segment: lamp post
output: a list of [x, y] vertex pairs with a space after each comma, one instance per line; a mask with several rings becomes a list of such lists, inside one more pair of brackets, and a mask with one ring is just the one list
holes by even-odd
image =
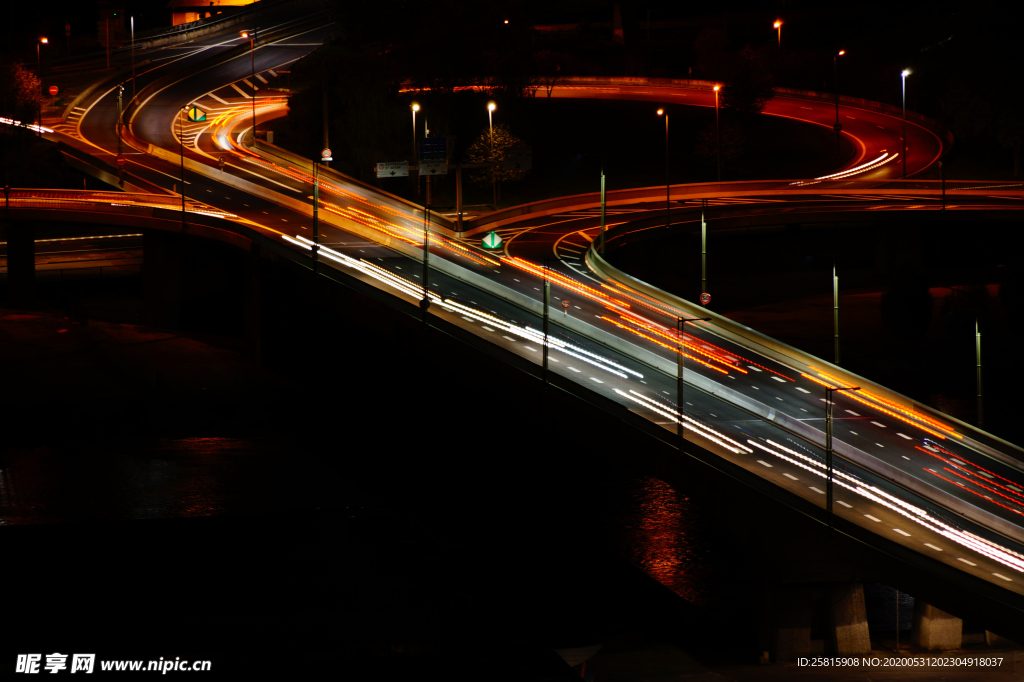
[[659, 108], [656, 113], [660, 116], [664, 116], [665, 122], [665, 159], [666, 181], [666, 229], [670, 228], [670, 194], [669, 171], [669, 117], [667, 112], [663, 108]]
[[829, 529], [832, 530], [833, 524], [833, 456], [832, 435], [833, 393], [844, 391], [859, 391], [861, 387], [826, 387], [826, 449], [827, 487], [826, 504], [828, 516]]
[[185, 201], [185, 188], [183, 154], [183, 116], [190, 106], [186, 105], [181, 110], [179, 114], [179, 138], [180, 160], [181, 197], [182, 221], [182, 231], [184, 232], [186, 228]]
[[840, 342], [839, 337], [838, 290], [838, 280], [835, 263], [833, 264], [833, 284], [834, 306], [834, 345], [835, 365], [840, 366]]
[[417, 167], [417, 176], [415, 181], [417, 197], [420, 193], [419, 182], [419, 176], [420, 174], [418, 169], [419, 163], [417, 152], [417, 140], [416, 117], [417, 112], [420, 110], [420, 105], [413, 101], [411, 105], [412, 123], [412, 139], [413, 145], [412, 154], [412, 158]]
[[[493, 113], [496, 109], [496, 103], [492, 101], [488, 103], [487, 107], [489, 122], [490, 146], [490, 151], [491, 161], [494, 162], [494, 147], [493, 124]], [[495, 212], [497, 209], [497, 198], [496, 175], [496, 165], [492, 169], [492, 184], [494, 208]]]
[[247, 31], [240, 31], [240, 36], [244, 39], [250, 39], [251, 69], [252, 99], [252, 120], [253, 142], [252, 149], [256, 147], [256, 120], [255, 103], [256, 83], [254, 65], [254, 50], [255, 30], [251, 33]]
[[976, 361], [977, 383], [977, 422], [980, 429], [983, 425], [983, 407], [982, 384], [981, 342], [981, 336], [977, 318], [976, 319], [975, 329], [976, 333]]
[[423, 322], [425, 327], [428, 323], [427, 312], [430, 306], [429, 293], [429, 258], [430, 254], [429, 247], [429, 234], [430, 236], [429, 223], [430, 208], [429, 205], [424, 208], [423, 258], [422, 265], [423, 297], [420, 304], [423, 314]]
[[773, 24], [773, 28], [777, 29], [778, 33], [778, 42], [779, 48], [781, 51], [781, 27], [783, 23], [782, 19], [777, 19]]
[[130, 20], [131, 32], [131, 50], [132, 70], [133, 100], [136, 94], [135, 85], [135, 66], [134, 43], [134, 16], [131, 16]]
[[[117, 110], [118, 114], [116, 124], [118, 136], [118, 157], [122, 156], [123, 150], [122, 112], [122, 107], [124, 88], [123, 83], [118, 85], [117, 104]], [[124, 187], [123, 171], [123, 165], [118, 164], [118, 172], [119, 186]]]
[[911, 72], [908, 68], [901, 71], [902, 97], [902, 151], [903, 157], [902, 161], [903, 173], [903, 179], [906, 179], [907, 164], [906, 151], [906, 78]]
[[[41, 44], [48, 44], [48, 39], [45, 37], [40, 37], [37, 41], [37, 76], [40, 80], [40, 87], [42, 87], [41, 56], [40, 48]], [[37, 137], [41, 137], [42, 120], [41, 111], [41, 106], [42, 98], [40, 97], [38, 108], [38, 122]]]
[[719, 94], [721, 86], [716, 84], [713, 88], [715, 95], [716, 149], [717, 182], [721, 182], [721, 171], [722, 167], [721, 160], [721, 141], [719, 119]]
[[837, 145], [837, 154], [841, 154], [841, 134], [842, 126], [839, 120], [838, 78], [838, 71], [837, 67], [838, 57], [845, 55], [845, 50], [840, 50], [833, 55], [834, 65], [835, 108], [835, 120], [834, 129], [836, 133]]
[[313, 238], [312, 255], [314, 286], [318, 275], [319, 228], [318, 214], [319, 200], [319, 180], [318, 180], [320, 160], [315, 158], [313, 161]]
[[685, 319], [680, 316], [677, 320], [677, 399], [679, 411], [679, 420], [677, 426], [677, 433], [680, 451], [682, 451], [684, 444], [684, 392], [683, 365], [683, 330], [686, 323], [691, 323], [699, 321], [710, 321], [711, 318], [693, 318]]

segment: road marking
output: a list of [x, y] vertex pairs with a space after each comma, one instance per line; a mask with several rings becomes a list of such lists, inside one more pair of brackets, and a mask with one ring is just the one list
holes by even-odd
[[949, 458], [954, 462], [962, 465], [966, 463], [954, 457]]
[[897, 528], [893, 528], [894, 531], [906, 537], [910, 537], [912, 535], [911, 534]]
[[268, 73], [269, 73], [274, 77], [278, 77], [278, 75], [276, 71], [272, 69], [268, 69]]
[[575, 372], [579, 373], [582, 371], [572, 366], [567, 366], [568, 369]]
[[506, 335], [503, 335], [502, 337], [510, 341], [516, 342], [515, 341], [517, 340], [513, 338]]
[[777, 381], [782, 383], [786, 383], [786, 380], [780, 377], [776, 376], [772, 376], [771, 378]]
[[513, 278], [514, 281], [519, 282], [521, 281], [516, 278]]
[[806, 394], [808, 394], [811, 392], [798, 386], [795, 389], [802, 392]]
[[537, 352], [537, 349], [528, 346], [524, 346], [524, 348], [530, 351]]
[[856, 120], [855, 117], [854, 117], [847, 115], [846, 118], [854, 120]]
[[776, 396], [776, 399], [780, 401], [783, 401], [783, 398]]
[[808, 110], [812, 110], [812, 108], [808, 107], [800, 106], [800, 108]]
[[876, 123], [876, 127], [880, 129], [885, 130], [884, 126], [878, 125]]
[[556, 358], [552, 357], [549, 357], [549, 360], [553, 362], [560, 362], [560, 360]]
[[864, 514], [865, 517], [875, 522], [880, 522], [880, 519], [877, 518], [869, 514]]
[[463, 319], [470, 322], [474, 322], [474, 320], [470, 318], [463, 316], [462, 319]]
[[773, 468], [773, 465], [769, 463], [762, 460], [757, 460], [757, 462], [769, 468]]
[[826, 494], [825, 492], [813, 486], [810, 486], [810, 489], [820, 494]]
[[980, 471], [979, 470], [978, 475], [984, 476], [989, 479], [993, 478], [993, 475], [988, 473], [984, 471]]
[[913, 440], [913, 438], [904, 434], [897, 432], [897, 435], [904, 438], [905, 439], [909, 440]]
[[748, 365], [748, 368], [758, 372], [762, 372], [763, 371], [759, 368], [751, 365]]
[[231, 83], [230, 86], [232, 87], [244, 97], [251, 100], [251, 96], [239, 88], [235, 83]]
[[243, 78], [242, 81], [244, 83], [255, 91], [259, 89], [255, 86], [254, 86], [252, 82], [247, 79]]
[[483, 329], [490, 332], [494, 332], [495, 330], [486, 326], [482, 326]]
[[1001, 574], [993, 572], [993, 575], [1004, 580], [1008, 582], [1012, 582], [1012, 579], [1005, 576]]
[[262, 77], [262, 75], [257, 73], [256, 75], [255, 73], [255, 77], [263, 83], [266, 84], [268, 83], [268, 80]]
[[957, 560], [967, 564], [971, 566], [976, 566], [977, 564], [964, 558], [959, 558], [959, 556]]
[[849, 504], [840, 500], [837, 500], [835, 501], [847, 508], [852, 508], [852, 505]]
[[902, 457], [907, 460], [910, 461], [910, 458], [904, 455]]
[[795, 481], [800, 479], [788, 473], [784, 473], [783, 475], [788, 478]]
[[576, 309], [580, 309], [581, 310], [580, 306], [578, 306], [574, 305], [574, 306]]
[[800, 408], [802, 411], [807, 412], [809, 411], [804, 408]]
[[848, 409], [844, 410], [844, 411], [854, 416], [860, 416], [859, 414], [851, 410]]
[[750, 386], [756, 390], [758, 390], [760, 389], [756, 386], [752, 385]]
[[930, 543], [924, 543], [925, 545], [937, 551], [943, 551], [942, 549]]
[[590, 379], [598, 383], [602, 384], [605, 383], [601, 380], [594, 377], [590, 377]]
[[872, 421], [871, 423], [882, 428], [886, 428], [886, 426], [876, 421]]
[[881, 444], [876, 442], [876, 445], [879, 447], [884, 448], [885, 446]]

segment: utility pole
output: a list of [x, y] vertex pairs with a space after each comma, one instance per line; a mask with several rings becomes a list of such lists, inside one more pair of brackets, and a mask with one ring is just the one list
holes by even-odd
[[179, 114], [179, 143], [181, 164], [180, 168], [181, 182], [181, 196], [182, 218], [182, 231], [185, 232], [186, 228], [185, 203], [185, 188], [183, 154], [183, 115], [189, 106], [184, 106]]
[[547, 389], [548, 383], [549, 353], [549, 314], [550, 284], [548, 273], [547, 259], [545, 259], [543, 265], [544, 280], [543, 283], [543, 297], [542, 306], [543, 332], [542, 375], [545, 389]]
[[[704, 212], [704, 208], [702, 206], [701, 219], [701, 271], [702, 275], [701, 280], [701, 293], [707, 293], [706, 262], [706, 224]], [[707, 204], [707, 199], [703, 199], [704, 207]]]
[[[122, 119], [122, 104], [124, 88], [123, 83], [118, 85], [117, 104], [117, 118], [116, 125], [118, 137], [118, 157], [122, 156], [123, 150]], [[118, 162], [118, 183], [120, 187], [124, 188], [124, 178], [123, 165]]]
[[827, 484], [826, 507], [828, 518], [829, 530], [833, 530], [833, 503], [834, 499], [833, 482], [833, 447], [832, 443], [833, 431], [833, 393], [843, 391], [858, 391], [861, 387], [826, 387], [826, 440], [825, 447], [826, 453]]
[[606, 219], [606, 180], [603, 162], [602, 163], [600, 189], [601, 204], [600, 221], [600, 230], [599, 251], [603, 256], [605, 243]]
[[684, 392], [683, 343], [684, 324], [700, 321], [710, 321], [711, 318], [693, 318], [685, 319], [679, 316], [677, 319], [677, 397], [679, 416], [679, 420], [677, 424], [678, 447], [681, 452], [683, 450], [685, 441], [684, 432], [684, 421], [683, 416], [685, 411]]
[[318, 218], [319, 194], [318, 170], [320, 162], [314, 159], [313, 166], [313, 239], [314, 243], [312, 256], [314, 283], [318, 274], [319, 227]]
[[834, 262], [833, 269], [833, 287], [834, 309], [834, 345], [835, 365], [840, 366], [840, 351], [839, 328], [839, 321], [838, 304], [839, 300], [838, 293], [838, 278], [836, 272], [836, 267]]
[[423, 266], [422, 276], [423, 284], [423, 297], [420, 304], [422, 310], [424, 327], [428, 322], [427, 313], [430, 303], [428, 292], [429, 282], [429, 257], [430, 253], [429, 246], [429, 221], [430, 209], [429, 205], [425, 207], [424, 216]]
[[979, 429], [983, 426], [983, 406], [982, 383], [981, 341], [981, 336], [977, 317], [975, 322], [976, 340], [976, 361], [977, 383], [977, 421]]

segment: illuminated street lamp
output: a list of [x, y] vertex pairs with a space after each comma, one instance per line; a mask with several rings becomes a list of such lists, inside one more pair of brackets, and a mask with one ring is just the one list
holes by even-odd
[[[37, 42], [37, 76], [40, 80], [40, 87], [42, 86], [41, 57], [40, 48], [41, 44], [48, 44], [48, 39], [45, 37], [40, 37]], [[41, 103], [42, 99], [40, 98], [38, 109], [38, 123], [37, 136], [41, 137], [42, 120], [41, 111]]]
[[179, 116], [179, 138], [180, 160], [181, 197], [182, 215], [182, 231], [184, 232], [186, 227], [185, 204], [185, 192], [183, 142], [183, 126], [184, 116], [189, 108], [189, 104], [181, 108]]
[[834, 129], [836, 133], [837, 143], [837, 154], [841, 154], [841, 134], [842, 126], [839, 120], [838, 78], [838, 72], [837, 67], [838, 57], [845, 55], [845, 50], [840, 50], [833, 55], [834, 63], [834, 76], [835, 98], [835, 116], [836, 114]]
[[715, 95], [716, 132], [716, 143], [717, 181], [721, 183], [721, 171], [722, 167], [721, 162], [721, 142], [719, 120], [719, 94], [721, 86], [716, 84], [713, 88]]
[[[416, 114], [420, 109], [420, 105], [413, 101], [410, 106], [412, 114], [413, 140], [413, 144], [412, 157], [414, 162], [418, 166], [417, 143]], [[419, 182], [417, 176], [416, 187], [417, 195], [419, 195]], [[419, 176], [419, 171], [417, 171], [417, 172]]]
[[670, 228], [670, 194], [669, 171], [669, 117], [667, 112], [663, 108], [659, 108], [656, 113], [660, 116], [664, 116], [665, 122], [665, 157], [666, 179], [666, 228]]
[[903, 179], [906, 179], [907, 162], [906, 153], [906, 77], [912, 73], [908, 68], [901, 71], [902, 95], [902, 151], [903, 157], [902, 161], [903, 171]]
[[773, 28], [777, 29], [778, 33], [778, 45], [781, 50], [781, 27], [783, 23], [782, 19], [777, 19], [773, 24]]
[[251, 34], [247, 31], [241, 31], [240, 36], [244, 39], [250, 39], [251, 66], [252, 108], [252, 115], [253, 147], [255, 150], [256, 142], [256, 124], [255, 101], [256, 83], [254, 67], [254, 49], [255, 31]]
[[[490, 142], [490, 154], [492, 162], [494, 161], [494, 147], [493, 124], [493, 112], [497, 109], [495, 101], [492, 101], [487, 104], [487, 108], [489, 120]], [[492, 186], [493, 192], [494, 210], [497, 211], [497, 199], [496, 176], [496, 166], [492, 166]]]

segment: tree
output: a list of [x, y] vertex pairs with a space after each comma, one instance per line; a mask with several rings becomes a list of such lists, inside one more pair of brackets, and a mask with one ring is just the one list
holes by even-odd
[[[524, 146], [524, 142], [512, 134], [504, 123], [498, 123], [493, 126], [494, 139], [492, 152], [490, 130], [486, 128], [467, 150], [466, 155], [467, 161], [471, 163], [498, 162], [504, 160], [506, 151], [511, 148]], [[522, 180], [528, 171], [522, 170], [506, 170], [501, 165], [494, 168], [487, 168], [475, 169], [469, 173], [469, 181], [484, 184], [492, 182], [492, 171], [499, 181], [515, 181]]]
[[0, 116], [24, 122], [33, 121], [35, 117], [42, 99], [41, 90], [41, 82], [35, 74], [24, 68], [19, 62], [0, 68]]
[[[720, 125], [721, 131], [721, 156], [724, 167], [725, 162], [733, 160], [743, 155], [745, 151], [746, 139], [742, 127], [733, 121], [722, 121]], [[707, 160], [713, 164], [717, 163], [717, 135], [715, 123], [713, 121], [698, 134], [695, 152], [698, 156]]]
[[726, 85], [722, 89], [721, 108], [726, 114], [733, 113], [742, 117], [760, 114], [766, 104], [774, 95], [774, 80], [768, 65], [768, 59], [763, 49], [758, 50], [748, 46], [741, 51]]

